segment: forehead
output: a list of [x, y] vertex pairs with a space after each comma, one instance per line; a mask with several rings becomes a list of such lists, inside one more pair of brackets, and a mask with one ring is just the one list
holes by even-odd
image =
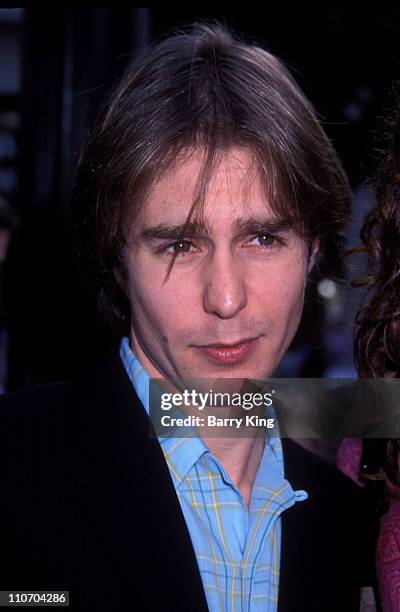
[[[253, 215], [274, 216], [269, 204], [265, 188], [258, 165], [250, 151], [242, 148], [232, 148], [222, 153], [212, 170], [207, 186], [202, 213], [205, 221], [211, 228], [224, 219], [231, 219]], [[182, 157], [173, 164], [154, 185], [139, 216], [138, 221], [151, 224], [166, 221], [170, 223], [181, 223], [185, 221], [196, 197], [199, 184], [199, 178], [204, 167], [204, 153], [196, 152], [188, 156]]]

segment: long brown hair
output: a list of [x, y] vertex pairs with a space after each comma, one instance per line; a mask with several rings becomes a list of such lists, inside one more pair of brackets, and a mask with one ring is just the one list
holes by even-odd
[[366, 302], [357, 315], [357, 332], [355, 338], [355, 358], [358, 370], [361, 376], [376, 378], [393, 377], [400, 377], [400, 96], [394, 109], [388, 114], [383, 124], [385, 136], [383, 143], [384, 149], [374, 181], [376, 203], [365, 219], [361, 230], [362, 248], [357, 250], [366, 254], [368, 259], [368, 275], [353, 284], [367, 288]]
[[[376, 203], [366, 217], [361, 230], [362, 247], [354, 250], [368, 255], [368, 275], [353, 284], [367, 288], [366, 302], [357, 314], [356, 322], [358, 327], [355, 338], [355, 360], [360, 376], [377, 379], [384, 378], [400, 378], [400, 98], [399, 91], [395, 91], [397, 101], [381, 123], [383, 132], [380, 160], [373, 184], [376, 199]], [[388, 500], [400, 498], [400, 472], [399, 468], [400, 450], [400, 439], [388, 439], [386, 445], [386, 458], [383, 467], [385, 475], [385, 495]]]
[[196, 24], [146, 49], [130, 66], [107, 100], [89, 135], [81, 156], [76, 179], [76, 207], [78, 211], [79, 245], [82, 266], [86, 266], [91, 282], [95, 283], [103, 312], [119, 333], [126, 333], [129, 325], [129, 309], [123, 289], [114, 276], [124, 277], [123, 249], [136, 214], [145, 201], [152, 185], [182, 153], [200, 150], [204, 153], [204, 165], [199, 177], [197, 193], [188, 217], [199, 212], [213, 168], [229, 146], [247, 147], [253, 155], [261, 174], [269, 204], [279, 219], [283, 219], [308, 241], [319, 239], [321, 254], [337, 261], [337, 246], [350, 209], [351, 198], [346, 176], [329, 140], [322, 129], [312, 108], [281, 61], [261, 48], [237, 39], [225, 28], [217, 24]]

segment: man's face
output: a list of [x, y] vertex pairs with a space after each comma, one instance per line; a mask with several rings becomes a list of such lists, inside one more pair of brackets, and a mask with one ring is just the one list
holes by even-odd
[[[207, 193], [201, 222], [194, 223], [182, 239], [178, 238], [193, 201], [195, 184], [203, 160], [199, 153], [176, 163], [155, 185], [134, 224], [132, 237], [126, 250], [127, 282], [132, 315], [131, 346], [144, 367], [152, 377], [165, 376], [171, 378], [244, 378], [263, 379], [271, 376], [285, 353], [297, 329], [301, 317], [307, 273], [311, 264], [307, 244], [289, 228], [279, 224], [271, 209], [250, 153], [245, 149], [233, 148], [225, 155], [213, 174]], [[177, 255], [168, 278], [167, 271], [174, 251]]]

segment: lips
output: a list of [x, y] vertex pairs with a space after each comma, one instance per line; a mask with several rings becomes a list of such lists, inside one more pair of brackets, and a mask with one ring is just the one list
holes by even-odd
[[251, 339], [245, 339], [233, 344], [213, 344], [197, 347], [209, 360], [223, 364], [233, 364], [242, 361], [247, 358], [254, 349], [257, 342], [258, 338], [253, 338]]

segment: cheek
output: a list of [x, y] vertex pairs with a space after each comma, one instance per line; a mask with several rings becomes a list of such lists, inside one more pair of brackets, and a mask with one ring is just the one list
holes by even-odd
[[281, 296], [282, 312], [281, 317], [282, 325], [286, 327], [285, 337], [289, 343], [293, 339], [301, 320], [304, 305], [305, 275], [300, 274], [289, 278]]
[[187, 286], [181, 283], [177, 285], [169, 280], [164, 283], [164, 278], [152, 278], [151, 274], [143, 274], [140, 279], [133, 277], [130, 282], [129, 292], [132, 311], [133, 316], [139, 326], [150, 328], [150, 333], [156, 332], [170, 338], [179, 333], [180, 329], [186, 329], [194, 316], [193, 292], [189, 290]]
[[265, 317], [275, 322], [275, 328], [289, 326], [287, 327], [297, 326], [302, 313], [304, 298], [304, 292], [306, 281], [306, 268], [298, 263], [290, 267], [286, 266], [277, 266], [275, 270], [271, 271], [265, 281], [260, 283], [260, 279], [254, 279], [253, 288], [253, 292], [258, 293], [258, 301]]

